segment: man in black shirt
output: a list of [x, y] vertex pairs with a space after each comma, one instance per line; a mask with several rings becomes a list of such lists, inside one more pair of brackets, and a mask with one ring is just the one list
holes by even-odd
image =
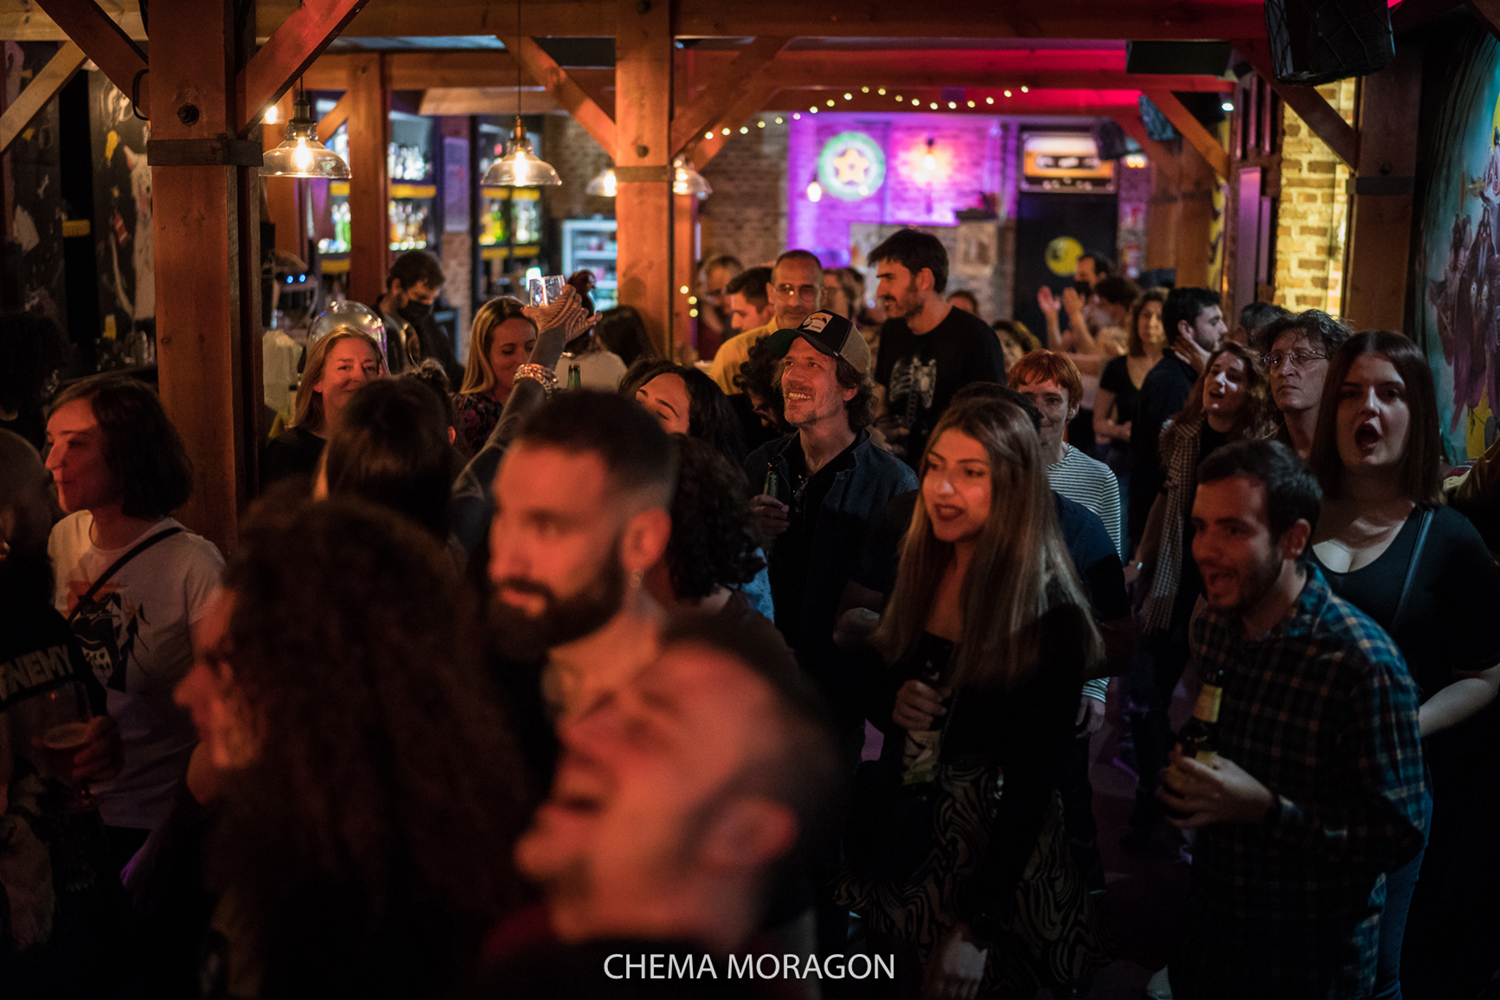
[[878, 363], [874, 375], [882, 429], [895, 450], [913, 469], [919, 465], [929, 434], [959, 388], [973, 381], [1004, 383], [1004, 361], [998, 338], [981, 318], [950, 305], [943, 297], [947, 282], [948, 262], [946, 250], [935, 236], [903, 228], [870, 252], [869, 261], [877, 267], [878, 295], [890, 318], [881, 326]]
[[434, 358], [441, 363], [454, 390], [463, 384], [464, 367], [459, 364], [450, 336], [432, 320], [434, 306], [446, 278], [437, 258], [425, 251], [413, 250], [398, 256], [388, 273], [387, 290], [376, 305], [387, 326], [387, 367], [394, 375], [428, 357]]
[[[1130, 486], [1129, 506], [1133, 526], [1139, 513], [1142, 524], [1164, 482], [1159, 449], [1159, 440], [1164, 424], [1181, 410], [1210, 353], [1216, 348], [1227, 332], [1218, 293], [1202, 288], [1186, 287], [1172, 290], [1163, 306], [1162, 320], [1169, 337], [1168, 349], [1161, 360], [1147, 375], [1142, 384], [1131, 434], [1131, 447], [1135, 460]], [[1139, 537], [1134, 528], [1130, 537]]]

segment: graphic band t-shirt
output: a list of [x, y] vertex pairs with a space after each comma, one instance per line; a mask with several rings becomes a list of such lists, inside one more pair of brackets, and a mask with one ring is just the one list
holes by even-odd
[[888, 319], [881, 329], [878, 360], [874, 376], [876, 383], [887, 388], [887, 413], [912, 431], [905, 443], [907, 465], [918, 467], [929, 434], [959, 388], [973, 381], [1005, 383], [1003, 355], [996, 335], [979, 317], [951, 306], [948, 315], [935, 327], [922, 336], [914, 335], [904, 319]]
[[[86, 660], [105, 689], [109, 714], [117, 721], [124, 747], [124, 767], [118, 778], [90, 786], [107, 825], [145, 830], [164, 818], [171, 805], [174, 789], [184, 774], [197, 736], [188, 712], [173, 703], [173, 688], [192, 666], [191, 626], [205, 614], [210, 596], [220, 582], [225, 564], [215, 545], [201, 537], [184, 530], [151, 546], [122, 567], [71, 620], [71, 627]], [[97, 577], [143, 539], [180, 524], [173, 519], [162, 519], [120, 549], [99, 550], [90, 540], [91, 514], [82, 510], [61, 520], [54, 528], [48, 545], [56, 577], [55, 606], [66, 618]]]

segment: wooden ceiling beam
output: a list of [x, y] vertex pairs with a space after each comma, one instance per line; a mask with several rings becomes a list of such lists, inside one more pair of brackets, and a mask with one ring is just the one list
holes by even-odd
[[276, 102], [305, 70], [342, 31], [369, 0], [305, 0], [271, 34], [267, 41], [239, 70], [238, 92], [241, 130], [246, 130], [259, 120], [265, 109]]
[[317, 124], [317, 134], [319, 141], [325, 144], [329, 142], [333, 135], [349, 118], [353, 101], [347, 90], [338, 100], [335, 105]]
[[[791, 38], [784, 36], [763, 36], [757, 38], [739, 51], [733, 60], [691, 104], [676, 111], [672, 124], [671, 141], [673, 155], [683, 151], [699, 133], [713, 126], [746, 100], [747, 95], [775, 89], [772, 80], [780, 80], [780, 67], [773, 62]], [[756, 109], [752, 108], [750, 112], [738, 118], [741, 122]]]
[[1272, 89], [1352, 171], [1358, 169], [1359, 147], [1359, 133], [1313, 87], [1285, 84], [1276, 80], [1269, 49], [1263, 40], [1235, 41], [1235, 45]]
[[1228, 152], [1219, 142], [1187, 109], [1170, 90], [1149, 90], [1144, 93], [1162, 112], [1188, 143], [1192, 145], [1222, 180], [1228, 180], [1230, 172], [1230, 164]]
[[986, 94], [968, 93], [975, 106], [969, 108], [966, 101], [955, 101], [956, 107], [950, 109], [944, 92], [936, 87], [905, 93], [903, 102], [895, 103], [892, 96], [852, 92], [849, 100], [835, 97], [833, 106], [828, 106], [829, 92], [821, 90], [782, 89], [763, 110], [808, 113], [815, 106], [818, 113], [869, 112], [915, 112], [933, 114], [1029, 114], [1038, 115], [1109, 114], [1116, 110], [1138, 108], [1139, 90], [1048, 91], [1012, 92], [1012, 97], [1005, 98], [1002, 91], [991, 91]]
[[84, 52], [123, 93], [134, 98], [136, 108], [145, 117], [150, 117], [149, 86], [146, 57], [143, 52], [125, 33], [117, 23], [92, 0], [37, 0], [38, 4], [64, 33], [64, 37], [77, 43]]
[[530, 37], [510, 35], [499, 36], [514, 58], [533, 78], [542, 80], [549, 95], [559, 102], [580, 125], [607, 151], [614, 151], [616, 143], [616, 122], [583, 87]]
[[1137, 142], [1156, 168], [1160, 172], [1175, 186], [1179, 184], [1179, 157], [1169, 149], [1149, 137], [1144, 123], [1136, 111], [1122, 111], [1111, 116], [1126, 134]]
[[690, 137], [683, 151], [696, 169], [700, 170], [716, 155], [728, 138], [724, 133], [725, 128], [731, 133], [768, 105], [776, 95], [778, 89], [773, 85], [763, 85], [742, 90], [739, 98], [726, 112], [701, 134]]
[[73, 77], [88, 58], [77, 43], [70, 41], [64, 44], [45, 66], [20, 92], [19, 96], [0, 116], [0, 154], [4, 153], [29, 127], [33, 119], [47, 104]]

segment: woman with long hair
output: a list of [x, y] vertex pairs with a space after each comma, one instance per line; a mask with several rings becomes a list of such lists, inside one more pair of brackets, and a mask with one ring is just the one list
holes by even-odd
[[471, 651], [477, 648], [474, 607], [445, 553], [430, 535], [393, 513], [356, 499], [340, 498], [260, 506], [250, 522], [201, 629], [193, 669], [178, 687], [177, 701], [189, 709], [220, 784], [208, 859], [209, 883], [219, 896], [205, 975], [214, 979], [205, 995], [245, 997], [429, 997], [443, 992], [471, 967], [482, 933], [517, 903], [520, 891], [508, 848], [524, 818], [526, 797], [515, 747]]
[[[933, 431], [923, 462], [921, 496], [903, 542], [896, 584], [873, 641], [889, 668], [883, 678], [885, 711], [875, 710], [886, 736], [877, 772], [902, 818], [856, 809], [850, 823], [852, 868], [837, 885], [837, 900], [862, 914], [874, 949], [916, 956], [923, 971], [925, 995], [1033, 997], [1040, 985], [1080, 978], [1104, 963], [1086, 887], [1063, 843], [1055, 777], [1073, 736], [1079, 685], [1102, 664], [1103, 646], [1058, 526], [1039, 440], [1030, 416], [1010, 401], [975, 399], [951, 406]], [[879, 844], [856, 835], [882, 832]]]
[[[1500, 917], [1492, 896], [1500, 876], [1492, 848], [1500, 797], [1495, 790], [1500, 777], [1500, 632], [1493, 623], [1500, 573], [1476, 529], [1441, 500], [1442, 441], [1433, 380], [1421, 349], [1401, 334], [1373, 330], [1350, 337], [1330, 360], [1309, 460], [1324, 489], [1323, 510], [1313, 536], [1312, 557], [1335, 592], [1374, 619], [1398, 644], [1422, 695], [1419, 720], [1432, 797], [1432, 819], [1426, 855], [1388, 876], [1376, 996], [1473, 997], [1497, 970], [1494, 943], [1500, 936]], [[1401, 934], [1406, 899], [1411, 905], [1404, 947]]]
[[378, 344], [368, 333], [348, 327], [342, 327], [318, 339], [308, 351], [288, 428], [266, 444], [260, 473], [262, 489], [281, 478], [293, 475], [313, 476], [325, 445], [343, 408], [362, 385], [387, 373], [384, 357]]
[[1143, 656], [1131, 678], [1131, 725], [1139, 778], [1136, 801], [1125, 843], [1132, 848], [1145, 846], [1163, 813], [1154, 793], [1160, 769], [1165, 766], [1171, 738], [1167, 709], [1188, 657], [1187, 625], [1204, 585], [1192, 553], [1191, 513], [1196, 492], [1198, 462], [1224, 444], [1243, 438], [1270, 437], [1274, 431], [1267, 383], [1249, 348], [1226, 341], [1209, 357], [1184, 406], [1163, 433], [1160, 446], [1166, 473], [1165, 490], [1153, 502], [1137, 552], [1137, 570], [1150, 582], [1144, 607]]
[[651, 341], [639, 311], [632, 306], [621, 305], [602, 311], [593, 328], [595, 335], [607, 350], [620, 357], [627, 367], [633, 366], [640, 357], [657, 358], [658, 353]]
[[538, 332], [535, 322], [524, 313], [525, 307], [517, 298], [506, 296], [487, 301], [476, 313], [471, 324], [471, 336], [463, 382], [453, 402], [460, 430], [472, 454], [479, 451], [498, 422], [500, 414], [513, 388], [516, 371], [528, 358], [536, 343]]
[[634, 399], [647, 409], [668, 433], [683, 434], [706, 441], [738, 467], [746, 454], [739, 422], [728, 399], [715, 382], [700, 370], [668, 361], [647, 359], [638, 361], [626, 374], [620, 384], [620, 394]]
[[1168, 291], [1162, 288], [1151, 288], [1142, 293], [1131, 306], [1126, 325], [1128, 344], [1126, 355], [1109, 360], [1103, 369], [1095, 399], [1093, 426], [1095, 436], [1109, 440], [1104, 460], [1115, 473], [1120, 485], [1122, 498], [1126, 500], [1129, 546], [1131, 550], [1138, 543], [1149, 511], [1150, 498], [1134, 505], [1141, 508], [1138, 513], [1128, 502], [1133, 460], [1129, 445], [1131, 428], [1141, 387], [1147, 375], [1161, 359], [1166, 342], [1166, 333], [1160, 318]]

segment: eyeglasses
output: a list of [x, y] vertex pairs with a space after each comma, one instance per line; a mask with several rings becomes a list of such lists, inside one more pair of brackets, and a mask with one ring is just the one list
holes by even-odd
[[1266, 368], [1272, 372], [1289, 362], [1291, 366], [1300, 369], [1315, 360], [1327, 360], [1328, 356], [1309, 352], [1299, 351], [1290, 353], [1275, 352], [1267, 355], [1261, 359]]
[[775, 292], [783, 298], [788, 299], [799, 298], [815, 302], [821, 290], [819, 286], [809, 284], [799, 286], [788, 284], [775, 285]]

